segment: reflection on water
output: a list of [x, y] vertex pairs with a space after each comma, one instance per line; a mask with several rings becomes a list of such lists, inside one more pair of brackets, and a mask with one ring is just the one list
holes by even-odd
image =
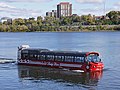
[[59, 83], [60, 82], [65, 83], [78, 84], [90, 86], [97, 86], [98, 83], [102, 76], [102, 72], [83, 72], [85, 73], [81, 72], [82, 73], [78, 72], [68, 71], [69, 70], [56, 69], [43, 67], [39, 67], [23, 66], [18, 66], [18, 71], [19, 77], [21, 81], [28, 80], [52, 80]]

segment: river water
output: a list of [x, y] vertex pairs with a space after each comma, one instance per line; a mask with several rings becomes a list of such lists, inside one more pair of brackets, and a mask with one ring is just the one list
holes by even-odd
[[102, 61], [103, 61], [105, 66], [103, 72], [91, 73], [76, 72], [72, 71], [63, 70], [46, 68], [37, 67], [17, 66], [16, 63], [8, 63], [0, 64], [0, 90], [120, 90], [120, 32], [79, 32], [81, 33], [75, 32], [68, 32], [70, 33], [64, 32], [57, 33], [45, 32], [47, 33], [41, 32], [20, 33], [2, 33], [1, 31], [0, 36], [0, 61], [11, 59], [16, 60], [17, 56], [17, 47], [23, 44], [27, 44], [31, 47], [38, 48], [46, 48], [52, 50], [63, 50], [84, 51], [96, 51], [100, 53]]

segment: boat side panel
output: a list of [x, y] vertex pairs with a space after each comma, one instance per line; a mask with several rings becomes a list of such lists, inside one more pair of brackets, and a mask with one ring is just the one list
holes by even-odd
[[85, 70], [86, 68], [85, 69], [86, 65], [86, 64], [81, 63], [77, 63], [65, 62], [49, 61], [45, 60], [20, 60], [19, 59], [18, 64], [23, 65], [36, 66], [44, 66], [56, 68], [67, 68], [77, 70]]

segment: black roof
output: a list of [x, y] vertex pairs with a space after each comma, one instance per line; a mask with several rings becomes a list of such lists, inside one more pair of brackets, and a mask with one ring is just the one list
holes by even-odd
[[[72, 51], [52, 51], [48, 49], [37, 49], [30, 48], [26, 49], [23, 49], [23, 51], [27, 51], [26, 50], [30, 52], [31, 53], [39, 53], [45, 55], [52, 55], [63, 56], [61, 55], [66, 56], [79, 56], [83, 57], [87, 55], [87, 53], [91, 53], [90, 52], [86, 52]], [[96, 54], [97, 54], [97, 53], [96, 52]]]
[[26, 51], [26, 50], [31, 51], [34, 52], [32, 51], [41, 52], [47, 52], [51, 50], [47, 49], [38, 49], [34, 48], [30, 48], [28, 49], [24, 49], [21, 51]]
[[45, 53], [51, 55], [56, 55], [60, 56], [64, 55], [69, 56], [85, 56], [86, 54], [86, 52], [82, 52], [72, 51], [52, 51]]

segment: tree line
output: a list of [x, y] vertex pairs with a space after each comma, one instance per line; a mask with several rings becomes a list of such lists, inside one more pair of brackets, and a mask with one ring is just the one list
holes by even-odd
[[0, 23], [0, 32], [31, 32], [40, 31], [47, 32], [45, 31], [49, 32], [48, 31], [50, 32], [55, 31], [59, 32], [60, 30], [60, 32], [69, 31], [90, 31], [107, 30], [120, 30], [120, 25], [119, 27], [120, 21], [120, 11], [111, 11], [104, 16], [98, 17], [90, 15], [92, 14], [86, 15], [80, 15], [82, 16], [75, 15], [64, 17], [59, 18], [51, 17], [44, 17], [44, 18], [40, 16], [37, 17], [37, 19], [33, 18], [34, 17], [27, 19], [17, 18], [13, 20], [11, 21], [13, 22], [4, 21], [6, 22]]

